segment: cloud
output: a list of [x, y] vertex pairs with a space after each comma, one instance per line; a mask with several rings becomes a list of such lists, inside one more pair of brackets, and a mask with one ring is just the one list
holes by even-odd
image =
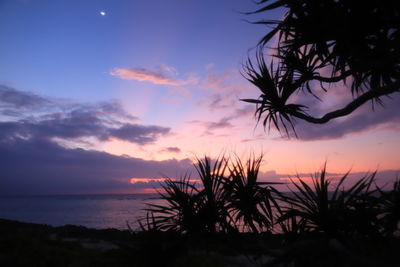
[[144, 144], [151, 143], [158, 139], [159, 136], [168, 134], [170, 132], [170, 128], [163, 127], [157, 126], [146, 126], [135, 124], [127, 124], [115, 129], [108, 129], [108, 137], [113, 137], [131, 142], [140, 144]]
[[156, 69], [160, 69], [159, 70], [175, 74], [177, 74], [177, 71], [174, 67], [163, 64], [161, 64], [157, 66]]
[[166, 152], [179, 153], [181, 152], [181, 149], [177, 147], [167, 147], [163, 149], [162, 152]]
[[[259, 178], [261, 182], [281, 183], [273, 186], [281, 191], [297, 190], [291, 185], [290, 178], [296, 182], [298, 177], [310, 185], [311, 181], [311, 177], [315, 176], [315, 173], [299, 173], [295, 175], [291, 174], [286, 174], [278, 173], [273, 170], [268, 171], [259, 173]], [[391, 187], [396, 178], [400, 173], [400, 169], [398, 170], [385, 170], [377, 171], [375, 178], [375, 182], [379, 187], [387, 189]], [[372, 172], [355, 172], [349, 174], [344, 184], [343, 183], [344, 188], [348, 188], [356, 183], [360, 179], [366, 176], [372, 175]], [[327, 172], [325, 177], [332, 180], [332, 186], [339, 182], [339, 181], [346, 173], [331, 173]]]
[[212, 88], [218, 90], [225, 91], [223, 90], [228, 90], [234, 87], [232, 83], [232, 72], [211, 72], [209, 73], [208, 73], [204, 81], [204, 86], [208, 88]]
[[252, 113], [253, 113], [253, 107], [250, 105], [244, 105], [244, 106], [236, 108], [230, 108], [229, 111], [230, 115], [228, 116], [223, 117], [220, 119], [216, 121], [193, 120], [186, 122], [189, 124], [199, 125], [205, 128], [206, 130], [203, 135], [212, 135], [216, 137], [222, 137], [231, 136], [229, 135], [214, 135], [213, 130], [225, 129], [229, 128], [233, 128], [236, 126], [231, 121], [246, 117]]
[[232, 128], [233, 126], [230, 121], [231, 119], [232, 118], [225, 117], [216, 122], [206, 122], [207, 126], [207, 128], [211, 130], [223, 128]]
[[235, 69], [235, 71], [229, 70], [230, 71], [218, 72], [208, 72], [204, 79], [199, 82], [198, 88], [204, 92], [202, 97], [197, 101], [194, 104], [198, 106], [204, 106], [213, 111], [224, 112], [227, 114], [231, 114], [235, 112], [237, 107], [241, 109], [246, 106], [240, 99], [243, 98], [248, 97], [248, 89], [250, 88], [250, 84], [243, 79]]
[[231, 95], [213, 94], [207, 97], [206, 101], [208, 105], [208, 106], [211, 110], [218, 109], [226, 109], [233, 106], [235, 101], [232, 99]]
[[170, 76], [177, 71], [173, 68], [165, 65], [161, 65], [157, 67], [158, 71], [153, 71], [143, 68], [117, 68], [110, 72], [111, 75], [116, 76], [122, 79], [129, 80], [134, 80], [142, 82], [149, 82], [155, 84], [165, 85], [180, 86], [195, 83], [197, 79], [193, 77], [189, 77], [188, 79], [184, 80], [179, 79]]
[[131, 188], [140, 189], [152, 189], [150, 188], [158, 189], [162, 188], [163, 182], [163, 180], [159, 179], [155, 178], [157, 179], [143, 179], [143, 181], [136, 181], [130, 186]]
[[[323, 124], [313, 124], [294, 118], [295, 123], [295, 127], [299, 140], [309, 141], [318, 140], [330, 140], [342, 138], [352, 134], [361, 133], [377, 129], [393, 130], [398, 131], [400, 127], [400, 93], [396, 92], [388, 96], [381, 97], [384, 107], [380, 106], [377, 102], [374, 102], [374, 111], [372, 108], [371, 101], [367, 102], [349, 115], [331, 120], [330, 122]], [[351, 84], [351, 80], [346, 80], [347, 85], [343, 82], [336, 83], [332, 85], [325, 85], [326, 91], [322, 89], [319, 83], [311, 85], [312, 90], [320, 99], [313, 97], [306, 91], [293, 94], [289, 99], [288, 103], [300, 104], [307, 107], [306, 113], [314, 117], [321, 117], [326, 113], [341, 109], [351, 102], [354, 98], [348, 84]], [[259, 90], [253, 87], [250, 92], [257, 92], [257, 96], [250, 96], [249, 91], [244, 98], [255, 98], [259, 95]], [[295, 137], [294, 133], [289, 128], [290, 136]], [[261, 119], [262, 121], [267, 114], [264, 114]], [[329, 68], [323, 71], [329, 73]], [[254, 110], [255, 112], [255, 105], [253, 105]], [[285, 135], [283, 139], [287, 139]]]
[[[3, 114], [0, 121], [0, 171], [1, 179], [0, 194], [42, 194], [75, 193], [128, 192], [142, 187], [130, 183], [131, 177], [159, 178], [163, 174], [174, 178], [178, 174], [187, 172], [191, 165], [191, 161], [187, 159], [175, 160], [154, 161], [124, 156], [117, 156], [99, 151], [77, 148], [73, 144], [82, 144], [94, 138], [101, 142], [113, 138], [142, 145], [156, 142], [161, 136], [169, 134], [170, 128], [154, 125], [142, 125], [137, 123], [137, 118], [127, 113], [117, 100], [92, 103], [85, 103], [64, 99], [49, 98], [3, 86], [0, 86], [0, 114]], [[3, 116], [10, 113], [15, 116]]]
[[209, 130], [213, 130], [225, 128], [230, 128], [235, 127], [231, 124], [230, 120], [233, 118], [229, 117], [226, 117], [222, 118], [218, 121], [215, 122], [211, 121], [206, 121], [194, 120], [187, 122], [190, 124], [198, 124], [208, 129]]
[[254, 115], [255, 109], [254, 105], [246, 104], [244, 106], [240, 108], [236, 108], [234, 111], [234, 115], [231, 117], [234, 118], [249, 117], [250, 115]]
[[[31, 194], [85, 193], [114, 192], [126, 192], [139, 188], [131, 183], [131, 177], [159, 178], [164, 176], [175, 177], [179, 174], [187, 172], [191, 167], [191, 161], [187, 159], [179, 160], [174, 160], [155, 161], [123, 156], [116, 156], [100, 151], [77, 149], [69, 149], [47, 140], [17, 138], [7, 142], [0, 142], [0, 168], [1, 178], [0, 195]], [[153, 184], [149, 184], [147, 188], [151, 188]]]
[[15, 117], [19, 117], [28, 112], [26, 111], [39, 111], [43, 110], [47, 108], [51, 105], [51, 101], [32, 93], [19, 91], [9, 87], [0, 84], [0, 115], [11, 118]]
[[192, 97], [192, 93], [191, 92], [188, 88], [184, 87], [172, 87], [168, 89], [168, 95], [163, 98], [163, 101], [166, 103], [175, 105], [180, 102], [185, 101], [186, 101]]
[[73, 110], [77, 111], [90, 110], [96, 110], [99, 114], [101, 113], [105, 116], [115, 116], [130, 120], [136, 120], [137, 118], [127, 113], [117, 100], [111, 100], [93, 103], [82, 103], [67, 99], [45, 97], [29, 92], [22, 91], [2, 85], [0, 85], [0, 112], [5, 115], [10, 114], [16, 117], [30, 117], [31, 113], [38, 114], [42, 113], [42, 117], [51, 116], [53, 116], [57, 113], [68, 112]]
[[[55, 99], [48, 99], [24, 92], [8, 88], [5, 91], [3, 87], [3, 94], [13, 96], [0, 100], [5, 105], [0, 105], [0, 114], [6, 111], [15, 113], [15, 117], [7, 121], [0, 121], [0, 141], [11, 140], [17, 138], [50, 140], [61, 139], [76, 141], [80, 139], [93, 137], [100, 141], [104, 141], [114, 138], [138, 144], [143, 145], [155, 142], [159, 137], [168, 134], [171, 128], [153, 125], [141, 125], [134, 122], [138, 119], [126, 113], [120, 104], [116, 101], [112, 101], [88, 104], [69, 101], [63, 101]], [[39, 105], [42, 108], [47, 105], [40, 113], [36, 114]]]
[[[126, 192], [136, 192], [143, 189], [159, 187], [160, 178], [167, 177], [174, 178], [186, 173], [193, 173], [193, 179], [197, 179], [192, 163], [189, 159], [175, 160], [177, 159], [159, 161], [147, 160], [133, 157], [112, 155], [101, 151], [65, 148], [48, 139], [17, 138], [0, 141], [0, 170], [1, 178], [0, 195], [47, 194], [52, 194]], [[278, 173], [271, 170], [259, 173], [260, 181], [271, 182], [287, 182], [287, 178], [294, 175]], [[379, 186], [388, 185], [400, 174], [400, 170], [383, 170], [377, 173], [377, 182]], [[365, 173], [352, 173], [349, 177], [349, 184], [353, 183], [359, 178], [365, 175]], [[338, 178], [344, 174], [337, 173], [328, 173], [328, 177]], [[287, 191], [287, 184], [277, 185], [280, 190]], [[307, 173], [300, 173], [299, 176], [306, 179], [311, 175]], [[133, 184], [132, 177], [138, 177]]]
[[267, 137], [263, 134], [258, 134], [253, 137], [255, 138], [249, 138], [241, 139], [241, 141], [242, 143], [251, 142], [265, 140], [266, 138]]
[[12, 88], [0, 84], [0, 106], [3, 110], [5, 107], [14, 108], [20, 108], [18, 109], [25, 108], [30, 109], [35, 108], [39, 108], [50, 103], [49, 100], [32, 93], [26, 92], [18, 91]]
[[359, 133], [374, 129], [399, 130], [400, 116], [400, 98], [398, 94], [389, 99], [384, 99], [384, 107], [375, 104], [375, 110], [372, 110], [371, 103], [364, 104], [360, 109], [345, 117], [335, 119], [325, 124], [319, 125], [312, 124], [297, 120], [295, 128], [300, 140], [304, 140], [308, 141], [313, 140], [325, 140], [341, 138], [351, 134]]
[[[338, 139], [353, 134], [361, 133], [376, 129], [394, 130], [396, 131], [400, 130], [400, 93], [396, 92], [388, 96], [382, 97], [383, 106], [379, 105], [376, 101], [373, 106], [370, 101], [366, 103], [347, 116], [336, 118], [324, 124], [312, 124], [299, 119], [294, 118], [295, 127], [299, 140], [309, 141], [320, 140], [329, 140]], [[344, 84], [339, 84], [330, 88], [325, 92], [317, 86], [314, 91], [322, 101], [321, 101], [305, 92], [301, 92], [291, 97], [289, 103], [294, 103], [303, 105], [310, 108], [306, 112], [313, 117], [321, 117], [326, 113], [341, 109], [353, 99], [350, 89]], [[295, 136], [291, 128], [289, 130], [291, 136]], [[284, 139], [288, 140], [285, 135]]]
[[22, 137], [26, 139], [30, 138], [35, 139], [43, 139], [50, 140], [53, 138], [58, 138], [72, 140], [87, 137], [94, 137], [101, 141], [108, 140], [114, 138], [143, 145], [155, 142], [160, 136], [168, 134], [171, 128], [150, 125], [150, 126], [128, 123], [123, 124], [117, 127], [108, 125], [108, 121], [95, 112], [91, 111], [87, 111], [81, 112], [74, 111], [64, 114], [55, 114], [50, 118], [39, 120], [26, 121], [26, 120], [11, 122], [0, 122], [0, 128], [2, 131], [0, 134], [0, 140], [8, 140]]

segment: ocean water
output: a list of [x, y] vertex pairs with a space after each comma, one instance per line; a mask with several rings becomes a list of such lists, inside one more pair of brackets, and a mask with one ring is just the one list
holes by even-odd
[[143, 210], [145, 203], [159, 204], [163, 201], [158, 198], [157, 194], [117, 194], [113, 195], [77, 195], [39, 196], [9, 197], [0, 197], [0, 218], [16, 220], [26, 222], [45, 224], [56, 226], [60, 226], [70, 224], [100, 229], [113, 228], [124, 230], [128, 229], [127, 224], [133, 229], [138, 229], [139, 226], [137, 220], [146, 214]]

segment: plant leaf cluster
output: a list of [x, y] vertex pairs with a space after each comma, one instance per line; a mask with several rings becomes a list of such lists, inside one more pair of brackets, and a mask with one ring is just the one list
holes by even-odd
[[[278, 222], [284, 222], [288, 220], [296, 223], [297, 229], [292, 229], [296, 232], [306, 232], [323, 233], [333, 237], [358, 234], [365, 235], [371, 235], [378, 234], [379, 228], [377, 219], [378, 211], [376, 207], [377, 199], [374, 195], [377, 189], [372, 190], [370, 186], [374, 183], [375, 173], [365, 176], [356, 181], [353, 185], [345, 189], [343, 185], [347, 179], [349, 173], [347, 173], [339, 179], [335, 185], [331, 184], [334, 180], [326, 177], [326, 164], [321, 171], [311, 177], [312, 185], [308, 184], [299, 177], [290, 181], [295, 189], [291, 189], [290, 195], [283, 197], [284, 203]], [[291, 231], [291, 229], [286, 227], [283, 231]]]
[[400, 183], [397, 179], [390, 191], [379, 188], [375, 183], [375, 173], [368, 174], [354, 181], [349, 181], [349, 172], [341, 177], [327, 177], [326, 164], [320, 172], [311, 176], [311, 182], [307, 182], [301, 177], [290, 178], [290, 192], [281, 192], [274, 187], [276, 183], [259, 181], [259, 173], [262, 157], [253, 156], [244, 162], [237, 157], [232, 160], [223, 157], [213, 160], [207, 157], [200, 159], [194, 164], [200, 182], [196, 184], [187, 174], [176, 180], [168, 178], [163, 185], [163, 190], [159, 194], [164, 204], [148, 204], [146, 210], [148, 215], [140, 221], [141, 229], [147, 231], [168, 231], [191, 234], [203, 234], [253, 232], [282, 233], [289, 239], [294, 238], [307, 234], [320, 234], [336, 238], [351, 236], [369, 237], [394, 236], [400, 232]]
[[[244, 76], [259, 89], [261, 94], [258, 99], [241, 99], [244, 101], [258, 105], [255, 114], [258, 121], [262, 121], [264, 128], [272, 126], [280, 131], [282, 127], [289, 136], [289, 126], [294, 131], [295, 118], [311, 123], [322, 124], [336, 118], [348, 115], [367, 102], [383, 104], [382, 97], [399, 92], [400, 86], [400, 6], [396, 0], [381, 1], [377, 0], [368, 0], [362, 1], [350, 0], [262, 0], [257, 3], [262, 7], [247, 14], [264, 13], [275, 9], [284, 10], [285, 14], [281, 20], [263, 20], [255, 22], [273, 28], [260, 40], [255, 65], [250, 58], [244, 67]], [[312, 107], [299, 104], [293, 100], [300, 92], [319, 99], [317, 91], [331, 90], [339, 83], [346, 83], [354, 98], [341, 108], [328, 112], [320, 117], [313, 117]], [[267, 65], [264, 59], [267, 50], [272, 51], [271, 64]]]
[[273, 223], [273, 207], [277, 203], [272, 196], [273, 190], [271, 183], [263, 183], [258, 181], [258, 173], [262, 159], [262, 156], [250, 158], [244, 165], [238, 157], [232, 164], [224, 156], [214, 161], [207, 157], [198, 160], [194, 166], [201, 184], [196, 184], [186, 175], [177, 180], [168, 178], [163, 185], [163, 192], [158, 192], [166, 204], [148, 204], [147, 215], [140, 223], [143, 230], [177, 231], [183, 233], [214, 233], [219, 232], [232, 233], [240, 231], [251, 231], [255, 232], [271, 230]]

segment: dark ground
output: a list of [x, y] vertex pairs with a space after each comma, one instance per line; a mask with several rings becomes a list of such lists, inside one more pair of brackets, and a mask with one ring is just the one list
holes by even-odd
[[47, 225], [33, 224], [0, 219], [0, 267], [25, 266], [33, 267], [38, 266], [63, 266], [67, 267], [86, 266], [185, 266], [193, 267], [217, 266], [400, 266], [400, 240], [396, 239], [386, 240], [349, 240], [343, 241], [318, 237], [306, 237], [295, 241], [287, 242], [281, 235], [255, 234], [241, 234], [233, 236], [224, 234], [209, 236], [186, 236], [173, 233], [145, 232], [134, 233], [112, 229], [98, 230], [77, 226], [52, 227]]

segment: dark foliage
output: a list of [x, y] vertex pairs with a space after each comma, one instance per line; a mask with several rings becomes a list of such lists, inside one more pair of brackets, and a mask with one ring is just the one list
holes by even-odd
[[377, 220], [378, 210], [376, 207], [377, 199], [373, 196], [374, 190], [371, 190], [371, 186], [374, 180], [375, 173], [361, 178], [353, 185], [347, 189], [342, 188], [349, 174], [345, 174], [335, 185], [332, 184], [333, 180], [326, 177], [326, 165], [320, 172], [313, 176], [311, 186], [306, 183], [299, 177], [295, 180], [291, 179], [293, 188], [290, 195], [281, 195], [281, 199], [286, 205], [280, 215], [279, 220], [281, 222], [290, 221], [291, 230], [300, 233], [309, 232], [322, 233], [332, 237], [339, 237], [349, 235], [377, 235], [379, 229]]
[[228, 210], [234, 219], [234, 224], [243, 223], [242, 231], [250, 230], [256, 233], [260, 231], [269, 231], [272, 229], [274, 222], [274, 207], [279, 207], [273, 195], [275, 191], [271, 185], [274, 183], [262, 182], [258, 182], [258, 174], [260, 166], [262, 160], [262, 156], [257, 158], [253, 157], [248, 159], [244, 167], [239, 157], [230, 169], [230, 175], [225, 188], [228, 196], [227, 201]]
[[[288, 127], [293, 127], [295, 118], [318, 124], [325, 123], [335, 118], [348, 115], [365, 103], [370, 101], [382, 104], [382, 97], [400, 91], [400, 6], [396, 0], [381, 1], [377, 0], [354, 1], [340, 0], [262, 0], [258, 2], [262, 7], [251, 14], [268, 12], [274, 9], [282, 9], [286, 11], [282, 20], [263, 20], [254, 23], [263, 24], [273, 28], [260, 40], [255, 67], [250, 58], [244, 68], [246, 78], [256, 86], [261, 92], [259, 99], [244, 99], [242, 100], [257, 105], [256, 114], [257, 120], [263, 122], [264, 127], [274, 127], [279, 130], [283, 127], [289, 135]], [[326, 91], [335, 84], [344, 82], [348, 84], [354, 98], [342, 108], [327, 113], [320, 117], [312, 117], [312, 107], [304, 106], [294, 102], [292, 97], [301, 92], [317, 98], [316, 86]], [[273, 49], [271, 64], [267, 65], [264, 60], [264, 52], [267, 47]], [[276, 38], [278, 43], [273, 46]]]
[[200, 179], [200, 184], [194, 184], [187, 175], [178, 180], [166, 179], [164, 186], [164, 191], [159, 193], [165, 204], [150, 204], [147, 208], [147, 216], [141, 219], [140, 223], [142, 230], [149, 232], [166, 231], [191, 234], [208, 234], [245, 232], [262, 233], [282, 233], [287, 240], [297, 240], [303, 236], [320, 235], [332, 238], [346, 239], [347, 237], [368, 238], [393, 237], [398, 233], [400, 220], [399, 211], [400, 190], [399, 181], [395, 182], [392, 190], [384, 191], [374, 185], [375, 173], [368, 174], [349, 185], [348, 173], [339, 178], [327, 178], [326, 165], [317, 173], [311, 177], [311, 184], [298, 177], [291, 179], [291, 192], [280, 192], [273, 187], [274, 183], [262, 182], [258, 181], [258, 175], [262, 157], [252, 156], [243, 164], [239, 158], [230, 161], [223, 157], [213, 161], [206, 157], [202, 160], [198, 159], [195, 168]]
[[195, 183], [191, 182], [189, 176], [185, 176], [177, 180], [167, 179], [163, 186], [164, 192], [160, 192], [161, 198], [167, 202], [163, 205], [152, 204], [147, 208], [148, 214], [145, 222], [141, 224], [143, 229], [147, 228], [148, 230], [175, 231], [183, 233], [214, 233], [218, 231], [226, 232], [235, 231], [230, 222], [232, 220], [228, 212], [226, 204], [226, 196], [224, 188], [224, 173], [227, 167], [227, 160], [223, 157], [218, 159], [212, 164], [210, 159], [206, 157], [202, 160], [198, 159], [195, 167], [201, 182], [201, 188], [198, 188]]
[[164, 192], [160, 192], [161, 197], [166, 203], [161, 205], [150, 204], [147, 209], [148, 215], [139, 222], [143, 230], [152, 231], [175, 231], [183, 233], [214, 233], [218, 232], [233, 233], [240, 231], [250, 231], [255, 232], [272, 230], [274, 214], [273, 209], [278, 206], [273, 195], [274, 190], [271, 183], [258, 182], [258, 173], [262, 157], [252, 157], [244, 165], [238, 157], [230, 167], [227, 158], [222, 157], [213, 162], [206, 157], [202, 160], [197, 158], [197, 163], [194, 165], [201, 183], [197, 185], [190, 181], [189, 175], [177, 180], [167, 179], [163, 186]]
[[399, 234], [400, 226], [400, 181], [398, 178], [393, 184], [393, 189], [389, 191], [384, 191], [380, 189], [381, 196], [380, 211], [382, 216], [381, 219], [382, 228], [385, 235], [390, 236], [397, 234]]

